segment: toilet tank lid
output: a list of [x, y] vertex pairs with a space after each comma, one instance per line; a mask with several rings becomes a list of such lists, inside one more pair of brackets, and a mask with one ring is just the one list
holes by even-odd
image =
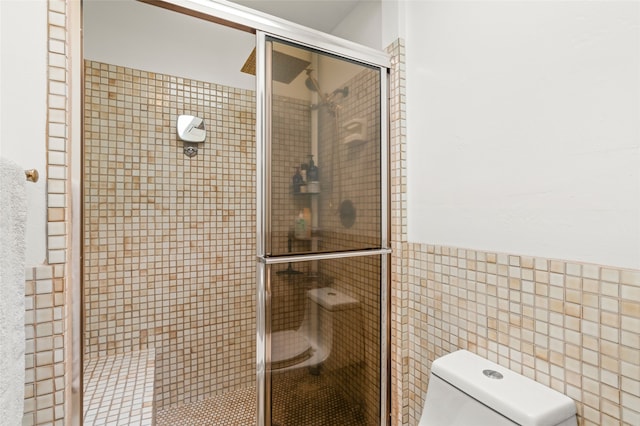
[[330, 311], [336, 311], [348, 309], [357, 305], [359, 301], [337, 290], [327, 287], [308, 290], [308, 297], [313, 301]]
[[[548, 387], [505, 368], [465, 350], [460, 350], [435, 360], [432, 365], [431, 373], [437, 376], [516, 423], [525, 426], [540, 426], [557, 425], [576, 415], [575, 403], [568, 397]], [[502, 374], [501, 379], [487, 377], [482, 371], [492, 370]]]

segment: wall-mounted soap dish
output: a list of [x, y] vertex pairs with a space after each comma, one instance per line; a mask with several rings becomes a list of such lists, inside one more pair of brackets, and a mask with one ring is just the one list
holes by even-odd
[[367, 123], [366, 119], [361, 118], [359, 119], [353, 119], [344, 124], [343, 128], [346, 134], [344, 138], [343, 143], [347, 145], [354, 145], [363, 143], [367, 141]]

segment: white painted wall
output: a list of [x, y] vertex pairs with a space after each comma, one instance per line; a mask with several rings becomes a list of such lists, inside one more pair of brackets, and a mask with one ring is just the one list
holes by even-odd
[[405, 0], [381, 0], [380, 4], [382, 17], [381, 38], [382, 44], [380, 48], [385, 49], [399, 38], [406, 39], [405, 28], [406, 30], [406, 21]]
[[405, 0], [361, 0], [351, 12], [330, 32], [334, 35], [377, 49], [384, 50], [400, 37], [405, 38], [404, 32], [405, 26]]
[[473, 1], [469, 2], [411, 1], [406, 4], [409, 241], [599, 263], [640, 269], [640, 3], [619, 1], [599, 2], [503, 2]]
[[26, 263], [27, 267], [35, 266], [43, 263], [46, 256], [46, 128], [47, 72], [46, 68], [47, 50], [47, 2], [43, 0], [22, 1], [18, 0], [0, 0], [0, 155], [19, 164], [25, 169], [36, 168], [40, 174], [39, 182], [26, 184], [28, 206], [27, 223], [27, 252]]
[[381, 30], [382, 24], [381, 0], [361, 0], [330, 33], [334, 35], [370, 47], [377, 49], [383, 48], [382, 43], [382, 34]]
[[255, 35], [184, 15], [132, 0], [90, 0], [83, 3], [84, 31], [84, 57], [88, 59], [153, 72], [167, 74], [246, 89], [255, 90], [255, 78], [251, 75], [239, 72], [255, 45]]

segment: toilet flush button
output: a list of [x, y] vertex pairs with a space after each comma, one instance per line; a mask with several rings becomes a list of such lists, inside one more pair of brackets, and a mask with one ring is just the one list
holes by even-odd
[[499, 372], [494, 370], [489, 369], [485, 369], [484, 371], [483, 369], [483, 374], [487, 377], [493, 379], [500, 380], [498, 379], [503, 379], [503, 375]]

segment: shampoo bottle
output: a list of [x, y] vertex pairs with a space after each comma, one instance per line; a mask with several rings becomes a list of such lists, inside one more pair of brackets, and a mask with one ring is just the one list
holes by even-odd
[[307, 225], [305, 221], [304, 214], [303, 210], [301, 210], [298, 216], [295, 221], [294, 234], [296, 239], [303, 239], [307, 238]]
[[307, 178], [309, 182], [319, 181], [319, 171], [313, 160], [313, 155], [310, 155], [310, 159], [308, 168], [307, 173]]
[[300, 170], [297, 166], [295, 169], [296, 170], [292, 178], [292, 183], [293, 191], [294, 193], [298, 193], [300, 192], [300, 188], [303, 183], [303, 179], [301, 173], [300, 175]]

